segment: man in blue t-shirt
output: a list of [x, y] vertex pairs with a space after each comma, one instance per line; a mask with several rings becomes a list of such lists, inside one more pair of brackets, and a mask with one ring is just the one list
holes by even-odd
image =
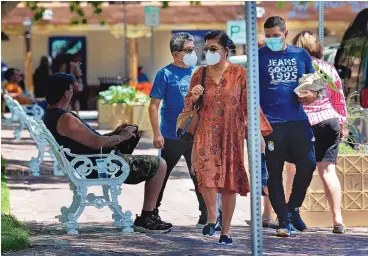
[[[156, 206], [157, 207], [156, 214], [159, 218], [158, 209], [161, 203], [166, 184], [171, 172], [183, 155], [190, 171], [191, 165], [191, 161], [192, 143], [185, 143], [179, 140], [176, 135], [176, 126], [178, 117], [184, 107], [184, 98], [188, 93], [191, 77], [194, 71], [197, 60], [193, 36], [187, 33], [175, 33], [170, 40], [170, 50], [174, 61], [168, 65], [159, 70], [156, 76], [150, 96], [151, 100], [149, 108], [150, 119], [154, 134], [153, 143], [154, 147], [161, 150], [161, 157], [167, 162], [167, 172]], [[196, 177], [190, 174], [194, 184], [201, 214], [197, 226], [198, 228], [202, 228], [207, 222], [207, 211], [205, 203], [202, 196], [199, 192]], [[161, 122], [159, 127], [158, 120], [158, 111], [161, 101], [163, 101], [161, 109]]]
[[[310, 55], [304, 49], [285, 44], [285, 40], [288, 33], [284, 20], [280, 17], [275, 16], [267, 19], [264, 24], [265, 40], [267, 45], [259, 49], [260, 106], [273, 128], [273, 133], [265, 137], [266, 147], [266, 163], [269, 176], [268, 181], [269, 198], [279, 220], [278, 236], [287, 237], [296, 229], [304, 232], [306, 226], [299, 214], [299, 208], [302, 204], [311, 181], [316, 165], [314, 150], [314, 137], [302, 105], [312, 104], [318, 97], [317, 92], [304, 90], [300, 98], [294, 92], [302, 75], [314, 72]], [[296, 174], [294, 180], [292, 193], [287, 204], [285, 198], [282, 180], [284, 161], [293, 162], [296, 166]]]

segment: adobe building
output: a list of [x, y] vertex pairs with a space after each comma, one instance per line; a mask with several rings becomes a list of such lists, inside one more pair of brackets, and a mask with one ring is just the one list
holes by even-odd
[[[91, 90], [100, 86], [99, 77], [111, 77], [124, 76], [124, 69], [125, 57], [128, 57], [129, 75], [134, 80], [137, 74], [137, 65], [144, 66], [144, 71], [152, 80], [157, 70], [172, 61], [169, 49], [169, 41], [173, 32], [180, 31], [187, 31], [198, 37], [203, 37], [208, 30], [219, 29], [226, 31], [228, 21], [245, 18], [245, 4], [240, 2], [203, 2], [198, 6], [192, 6], [184, 2], [170, 2], [170, 8], [160, 10], [160, 26], [154, 29], [154, 53], [151, 52], [151, 29], [144, 25], [144, 7], [149, 4], [161, 6], [161, 2], [144, 2], [126, 5], [127, 23], [128, 51], [124, 53], [124, 5], [117, 3], [107, 2], [103, 4], [103, 11], [101, 15], [93, 15], [91, 7], [82, 4], [89, 25], [69, 25], [73, 17], [70, 11], [68, 2], [40, 2], [38, 6], [44, 6], [51, 16], [48, 20], [43, 20], [31, 26], [31, 36], [32, 66], [34, 71], [39, 64], [40, 57], [44, 55], [54, 55], [57, 48], [75, 39], [74, 45], [69, 51], [78, 55], [83, 63], [85, 81]], [[21, 2], [6, 17], [2, 17], [2, 30], [10, 39], [2, 42], [2, 60], [10, 67], [15, 67], [24, 70], [24, 59], [25, 45], [23, 21], [27, 17], [32, 18], [34, 13]], [[263, 23], [268, 16], [278, 15], [285, 18], [289, 32], [288, 41], [300, 31], [306, 29], [317, 31], [318, 27], [318, 1], [306, 6], [300, 6], [295, 2], [286, 2], [283, 8], [276, 7], [276, 2], [257, 2], [257, 6], [264, 8], [264, 16], [258, 19], [259, 31], [263, 30]], [[327, 33], [324, 44], [338, 43], [344, 33], [359, 11], [368, 7], [368, 2], [344, 2], [334, 1], [325, 3], [325, 29]], [[102, 26], [98, 23], [101, 18], [106, 21], [106, 25]], [[152, 53], [155, 57], [153, 68], [151, 62]]]

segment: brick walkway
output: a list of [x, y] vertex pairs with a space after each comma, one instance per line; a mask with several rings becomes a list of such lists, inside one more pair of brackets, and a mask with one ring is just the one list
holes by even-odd
[[[8, 255], [211, 255], [250, 255], [251, 241], [251, 232], [244, 220], [250, 219], [250, 208], [249, 197], [238, 197], [237, 205], [233, 222], [233, 237], [236, 245], [229, 247], [213, 245], [218, 238], [203, 238], [194, 226], [198, 218], [197, 205], [192, 183], [183, 159], [174, 171], [168, 183], [161, 211], [162, 218], [173, 223], [175, 227], [171, 233], [164, 235], [145, 235], [141, 234], [125, 235], [121, 234], [118, 229], [111, 227], [111, 212], [106, 209], [98, 210], [94, 208], [86, 208], [80, 219], [80, 235], [67, 237], [54, 217], [60, 213], [60, 207], [70, 205], [72, 194], [66, 181], [63, 177], [52, 177], [52, 162], [47, 157], [41, 167], [41, 177], [35, 177], [29, 176], [26, 166], [31, 157], [37, 155], [37, 150], [29, 136], [27, 131], [23, 131], [21, 141], [14, 141], [12, 131], [2, 126], [2, 155], [7, 160], [8, 166], [7, 173], [11, 196], [11, 212], [28, 226], [32, 233], [31, 240], [32, 248], [19, 252], [12, 253]], [[345, 236], [331, 234], [331, 229], [320, 229], [298, 235], [289, 239], [280, 239], [273, 236], [274, 230], [264, 230], [264, 255], [368, 255], [368, 228], [363, 228], [349, 229]], [[123, 192], [119, 199], [123, 209], [130, 209], [134, 215], [140, 213], [143, 200], [143, 185], [123, 186]], [[151, 139], [143, 138], [135, 153], [152, 155], [158, 152], [151, 147]], [[96, 187], [93, 192], [100, 193]]]

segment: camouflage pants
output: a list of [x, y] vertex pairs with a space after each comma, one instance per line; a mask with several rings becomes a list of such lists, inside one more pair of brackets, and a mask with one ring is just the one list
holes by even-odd
[[[127, 184], [138, 184], [142, 182], [148, 181], [155, 176], [158, 170], [160, 163], [160, 159], [162, 159], [157, 156], [147, 155], [133, 155], [123, 154], [117, 151], [116, 154], [123, 158], [127, 163], [130, 169], [130, 173], [124, 183]], [[97, 171], [94, 171], [86, 178], [91, 179], [97, 179], [98, 175]], [[120, 176], [122, 172], [118, 171], [115, 176]], [[92, 162], [93, 161], [98, 158], [91, 158]], [[118, 161], [114, 163], [119, 164]]]
[[138, 184], [144, 181], [148, 181], [153, 177], [155, 176], [158, 170], [160, 163], [160, 159], [158, 156], [146, 155], [125, 155], [117, 153], [128, 163], [130, 169], [130, 173], [128, 177], [124, 183], [127, 184]]

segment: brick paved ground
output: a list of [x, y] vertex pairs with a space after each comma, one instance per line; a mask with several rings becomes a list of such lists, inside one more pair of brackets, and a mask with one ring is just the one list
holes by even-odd
[[[21, 252], [10, 253], [9, 255], [211, 255], [250, 255], [251, 241], [251, 232], [244, 220], [250, 218], [250, 209], [249, 198], [239, 197], [233, 223], [233, 234], [235, 245], [231, 247], [218, 246], [213, 243], [219, 238], [203, 238], [194, 226], [198, 218], [197, 204], [192, 184], [183, 160], [173, 172], [168, 184], [161, 211], [162, 218], [173, 223], [175, 227], [171, 233], [164, 235], [145, 235], [141, 234], [125, 235], [121, 234], [118, 229], [111, 227], [111, 213], [108, 209], [99, 210], [92, 208], [87, 208], [80, 218], [81, 234], [77, 236], [67, 236], [54, 217], [60, 213], [60, 207], [70, 205], [72, 195], [65, 178], [52, 176], [52, 162], [47, 157], [41, 167], [41, 177], [29, 177], [26, 165], [30, 158], [37, 155], [37, 150], [27, 132], [22, 132], [22, 141], [14, 141], [12, 131], [3, 126], [1, 135], [2, 153], [8, 164], [7, 173], [11, 196], [11, 212], [28, 226], [32, 232], [31, 240], [32, 248]], [[348, 229], [346, 236], [332, 235], [330, 229], [320, 229], [298, 235], [289, 239], [280, 239], [273, 236], [274, 230], [264, 230], [264, 255], [368, 255], [368, 228], [363, 228]], [[143, 200], [143, 185], [124, 186], [122, 194], [119, 199], [123, 209], [128, 209], [139, 215]], [[158, 152], [151, 149], [151, 139], [143, 138], [135, 154], [155, 154]], [[93, 192], [100, 192], [96, 187]]]

